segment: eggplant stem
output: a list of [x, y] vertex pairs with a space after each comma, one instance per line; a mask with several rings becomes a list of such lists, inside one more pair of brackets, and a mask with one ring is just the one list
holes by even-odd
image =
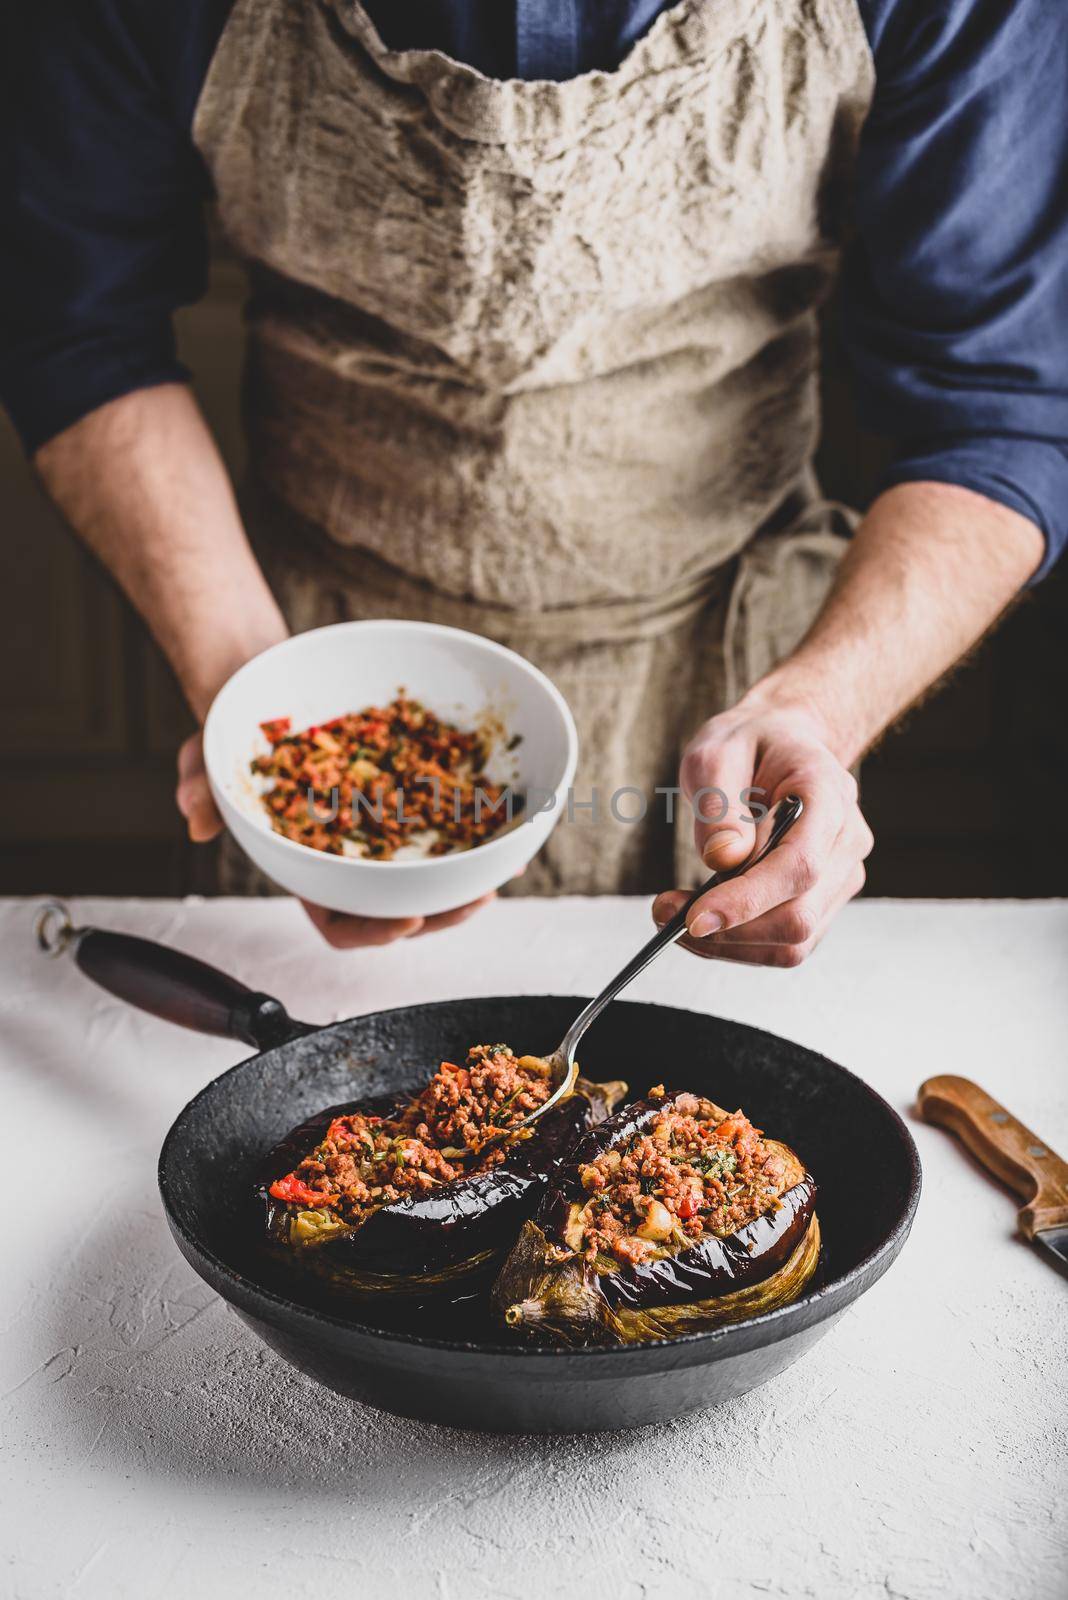
[[525, 1323], [536, 1323], [544, 1319], [544, 1303], [538, 1299], [529, 1298], [513, 1304], [506, 1309], [504, 1319], [507, 1325], [513, 1327]]

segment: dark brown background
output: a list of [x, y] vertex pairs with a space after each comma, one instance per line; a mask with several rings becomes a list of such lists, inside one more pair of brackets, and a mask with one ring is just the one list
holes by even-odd
[[[211, 855], [186, 844], [172, 801], [174, 749], [190, 725], [167, 669], [138, 620], [64, 529], [36, 489], [8, 424], [0, 423], [0, 510], [10, 562], [0, 601], [0, 709], [4, 730], [0, 762], [0, 893], [176, 894], [212, 888]], [[909, 718], [864, 767], [864, 804], [878, 841], [870, 865], [868, 893], [913, 896], [1036, 896], [1068, 893], [1068, 853], [1059, 840], [1060, 795], [1068, 769], [1068, 652], [1064, 624], [1068, 609], [1068, 571], [1061, 570], [1025, 600], [952, 682]], [[180, 343], [232, 471], [239, 477], [243, 456], [237, 412], [243, 282], [238, 267], [224, 259], [215, 265], [211, 295], [181, 318]], [[827, 363], [825, 436], [819, 464], [827, 492], [856, 506], [867, 504], [887, 452], [884, 443], [856, 432], [849, 382], [833, 347]]]

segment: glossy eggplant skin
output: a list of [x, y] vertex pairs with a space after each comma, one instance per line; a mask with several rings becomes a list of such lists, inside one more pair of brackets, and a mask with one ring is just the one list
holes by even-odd
[[510, 1247], [524, 1220], [532, 1214], [582, 1132], [604, 1117], [625, 1090], [622, 1084], [595, 1085], [581, 1081], [576, 1093], [538, 1121], [532, 1136], [510, 1148], [503, 1162], [484, 1172], [443, 1185], [428, 1196], [404, 1198], [375, 1212], [360, 1226], [314, 1244], [298, 1247], [289, 1237], [294, 1209], [270, 1196], [269, 1183], [293, 1167], [318, 1143], [334, 1117], [356, 1111], [387, 1117], [399, 1111], [404, 1102], [385, 1097], [331, 1107], [299, 1126], [267, 1156], [255, 1188], [265, 1208], [268, 1235], [290, 1252], [300, 1266], [339, 1288], [360, 1293], [381, 1291], [423, 1293], [439, 1285], [448, 1286], [486, 1269]]
[[600, 1288], [609, 1305], [644, 1307], [671, 1305], [687, 1298], [703, 1299], [740, 1289], [769, 1278], [792, 1254], [806, 1232], [814, 1211], [815, 1183], [808, 1174], [783, 1195], [776, 1210], [755, 1219], [734, 1234], [722, 1239], [711, 1235], [676, 1256], [601, 1275]]
[[625, 1265], [599, 1257], [592, 1262], [568, 1250], [563, 1241], [572, 1208], [589, 1198], [582, 1187], [578, 1169], [612, 1147], [626, 1144], [673, 1104], [676, 1094], [636, 1102], [587, 1131], [577, 1142], [551, 1184], [533, 1220], [526, 1223], [495, 1284], [492, 1297], [495, 1310], [512, 1328], [524, 1328], [535, 1336], [566, 1343], [629, 1342], [702, 1329], [758, 1313], [796, 1297], [818, 1264], [820, 1237], [815, 1212], [816, 1185], [789, 1148], [772, 1140], [797, 1175], [774, 1207], [725, 1238], [708, 1235], [691, 1247], [639, 1265]]

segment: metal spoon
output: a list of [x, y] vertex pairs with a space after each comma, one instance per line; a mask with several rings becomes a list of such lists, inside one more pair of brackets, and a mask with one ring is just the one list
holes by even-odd
[[798, 796], [786, 796], [772, 810], [772, 825], [767, 838], [757, 853], [738, 867], [715, 873], [689, 896], [677, 914], [657, 932], [578, 1015], [556, 1050], [546, 1058], [557, 1086], [548, 1099], [519, 1122], [505, 1129], [478, 1147], [480, 1153], [499, 1139], [512, 1139], [572, 1093], [578, 1078], [576, 1055], [579, 1042], [589, 1027], [611, 1001], [669, 945], [677, 941], [686, 931], [686, 914], [698, 899], [716, 886], [742, 874], [761, 862], [778, 845], [802, 814], [805, 805]]

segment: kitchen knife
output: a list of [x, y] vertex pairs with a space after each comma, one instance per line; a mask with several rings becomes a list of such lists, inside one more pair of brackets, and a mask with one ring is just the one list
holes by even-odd
[[953, 1132], [978, 1161], [1027, 1203], [1018, 1214], [1019, 1231], [1060, 1271], [1068, 1276], [1068, 1164], [980, 1087], [964, 1077], [945, 1075], [930, 1078], [919, 1088], [918, 1104], [922, 1117]]

